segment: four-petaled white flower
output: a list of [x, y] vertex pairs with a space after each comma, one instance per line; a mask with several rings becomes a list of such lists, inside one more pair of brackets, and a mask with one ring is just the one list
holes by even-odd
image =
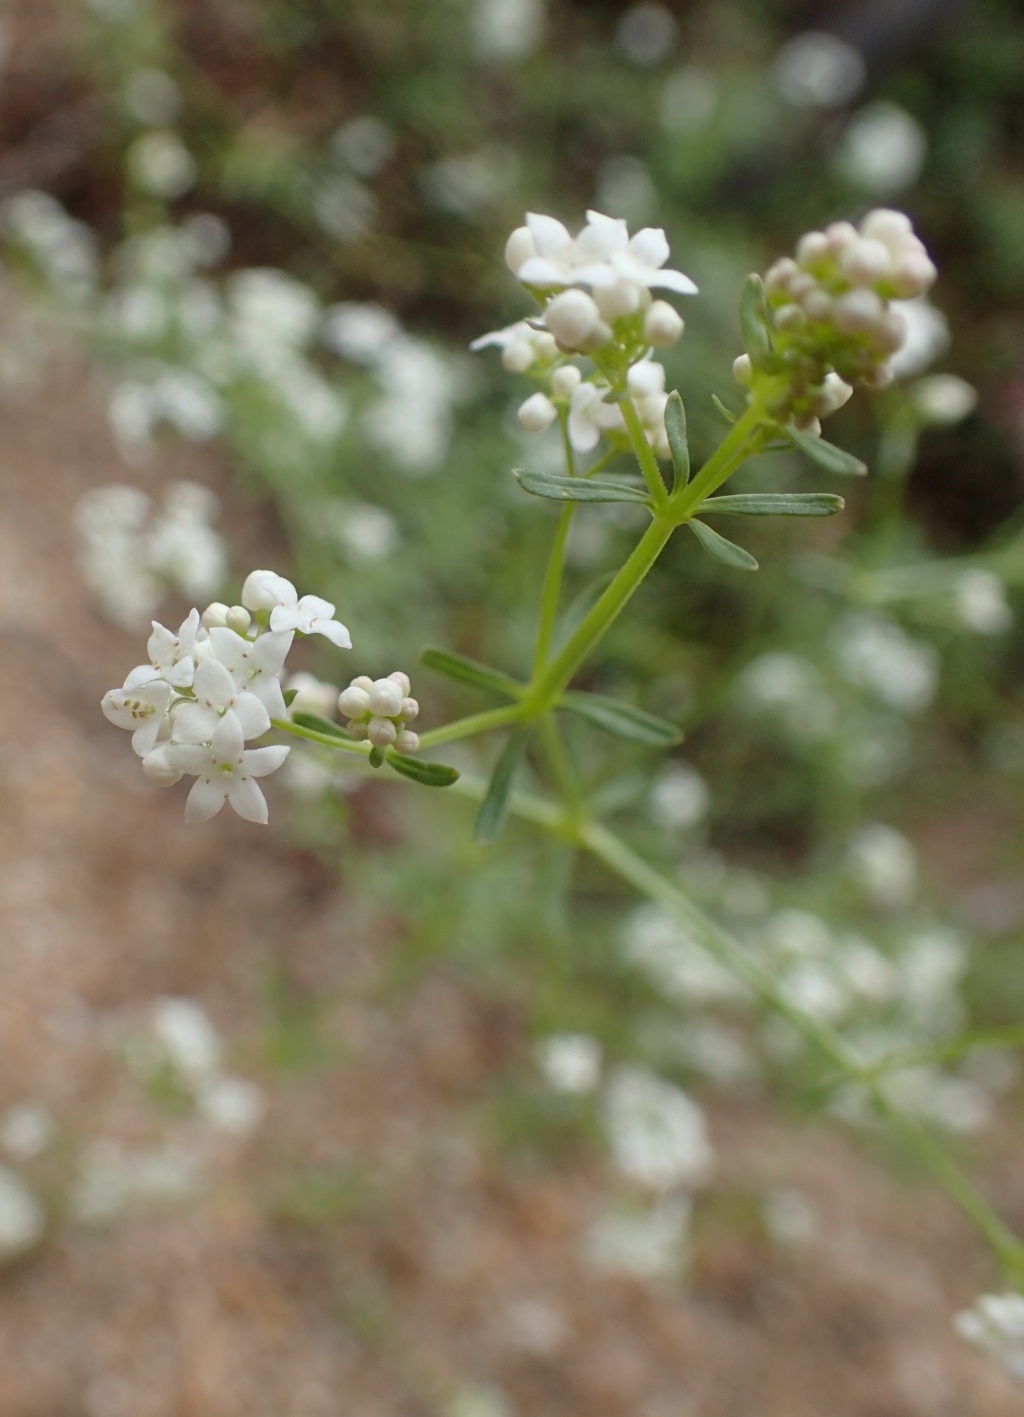
[[290, 751], [287, 746], [279, 745], [245, 750], [242, 727], [235, 713], [229, 711], [218, 721], [209, 746], [193, 744], [174, 744], [166, 751], [170, 762], [184, 773], [197, 778], [187, 798], [185, 820], [190, 823], [210, 820], [228, 800], [237, 814], [250, 821], [265, 824], [268, 819], [267, 803], [256, 779], [279, 769]]
[[117, 727], [133, 732], [132, 747], [138, 756], [145, 757], [155, 746], [168, 718], [168, 707], [175, 692], [165, 680], [155, 677], [151, 666], [145, 665], [132, 670], [122, 688], [109, 691], [100, 703], [106, 718]]
[[229, 672], [237, 688], [249, 691], [261, 700], [271, 718], [285, 718], [286, 710], [279, 676], [293, 639], [292, 631], [268, 632], [253, 640], [248, 640], [225, 627], [214, 627], [209, 631], [214, 656]]
[[695, 283], [682, 272], [664, 268], [671, 250], [662, 228], [644, 228], [630, 239], [626, 222], [588, 210], [587, 224], [574, 240], [562, 223], [550, 217], [528, 212], [526, 228], [520, 228], [509, 241], [508, 261], [522, 283], [544, 289], [555, 289], [570, 285], [587, 284], [596, 290], [607, 289], [625, 281], [646, 289], [668, 289], [685, 295], [698, 292]]
[[173, 736], [176, 743], [197, 744], [209, 742], [222, 718], [232, 713], [236, 716], [246, 740], [259, 737], [271, 728], [268, 709], [257, 695], [245, 689], [240, 689], [228, 669], [217, 658], [207, 658], [196, 669], [193, 685], [195, 700], [180, 704], [174, 713]]
[[591, 382], [585, 382], [578, 385], [572, 392], [568, 424], [570, 438], [574, 448], [579, 451], [588, 451], [594, 448], [602, 432], [607, 430], [625, 427], [619, 403], [604, 403], [605, 391]]
[[147, 643], [147, 651], [156, 672], [172, 686], [178, 688], [191, 686], [195, 670], [197, 638], [202, 631], [198, 609], [193, 609], [176, 635], [158, 622], [152, 621], [152, 633]]
[[242, 605], [252, 611], [270, 611], [270, 630], [275, 631], [299, 631], [304, 634], [318, 633], [323, 635], [340, 648], [351, 648], [351, 637], [346, 627], [333, 618], [336, 606], [316, 596], [309, 595], [299, 598], [295, 587], [291, 582], [271, 571], [258, 570], [251, 573], [243, 586]]

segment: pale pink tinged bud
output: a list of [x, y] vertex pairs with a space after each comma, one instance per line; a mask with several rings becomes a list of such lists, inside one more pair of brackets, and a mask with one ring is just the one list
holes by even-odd
[[853, 284], [861, 286], [871, 286], [888, 274], [891, 263], [891, 254], [888, 248], [880, 241], [868, 238], [860, 238], [847, 247], [840, 258], [839, 264], [843, 273]]
[[765, 288], [769, 294], [779, 294], [788, 290], [789, 282], [799, 269], [795, 261], [788, 257], [782, 257], [769, 268], [764, 279]]
[[149, 780], [160, 786], [170, 786], [179, 781], [183, 774], [170, 760], [167, 751], [167, 745], [159, 745], [148, 753], [142, 760], [142, 769]]
[[542, 393], [538, 392], [529, 397], [518, 409], [518, 419], [526, 432], [542, 432], [557, 418], [557, 411], [549, 398]]
[[413, 731], [406, 729], [398, 733], [395, 743], [397, 751], [403, 754], [412, 754], [418, 751], [420, 744], [419, 736]]
[[816, 416], [810, 415], [803, 415], [794, 419], [794, 424], [798, 429], [812, 433], [815, 436], [821, 436], [821, 425], [819, 420]]
[[249, 611], [241, 605], [236, 605], [229, 609], [225, 618], [225, 626], [243, 637], [251, 624], [251, 617]]
[[775, 313], [774, 318], [777, 329], [784, 331], [790, 331], [800, 328], [806, 323], [807, 319], [805, 312], [801, 307], [795, 304], [788, 304], [779, 308]]
[[516, 274], [526, 261], [537, 254], [533, 238], [528, 228], [524, 226], [513, 231], [507, 241], [505, 251], [505, 259], [510, 269]]
[[368, 740], [376, 747], [387, 747], [395, 743], [398, 734], [394, 723], [388, 718], [381, 718], [375, 717], [370, 720], [366, 728]]
[[348, 730], [353, 740], [358, 741], [362, 741], [366, 739], [368, 735], [367, 730], [367, 723], [360, 721], [354, 721], [348, 725]]
[[907, 239], [913, 235], [912, 224], [908, 216], [901, 212], [889, 209], [879, 208], [869, 212], [861, 222], [861, 232], [863, 236], [880, 241], [894, 254], [898, 254], [904, 249]]
[[849, 335], [873, 333], [884, 316], [885, 308], [879, 296], [870, 289], [859, 288], [848, 292], [837, 299], [835, 303], [835, 325], [843, 333]]
[[613, 331], [604, 321], [598, 320], [589, 333], [580, 343], [578, 347], [583, 353], [593, 353], [602, 348], [613, 339]]
[[563, 292], [552, 299], [545, 308], [544, 317], [546, 326], [558, 343], [570, 348], [578, 348], [600, 321], [600, 313], [594, 300], [585, 291], [572, 289]]
[[548, 361], [556, 358], [559, 353], [557, 342], [552, 335], [545, 331], [536, 333], [533, 342], [538, 359]]
[[416, 719], [419, 714], [420, 708], [417, 700], [411, 697], [407, 697], [403, 699], [401, 707], [401, 718], [405, 721], [411, 721]]
[[830, 255], [830, 249], [828, 237], [821, 231], [810, 231], [800, 238], [796, 248], [797, 262], [804, 268], [814, 267]]
[[525, 339], [514, 339], [502, 351], [501, 359], [504, 368], [510, 372], [517, 373], [525, 372], [530, 366], [536, 362], [536, 352], [532, 343]]
[[411, 682], [408, 676], [402, 671], [394, 671], [386, 677], [399, 685], [404, 695], [408, 695], [411, 689]]
[[226, 626], [226, 619], [229, 609], [228, 605], [218, 602], [212, 602], [202, 614], [201, 619], [203, 626], [207, 628], [222, 627]]
[[795, 301], [801, 301], [813, 290], [817, 287], [817, 283], [813, 276], [802, 271], [792, 277], [789, 283], [789, 292]]
[[873, 334], [873, 341], [882, 353], [889, 355], [894, 354], [902, 347], [906, 340], [908, 327], [906, 319], [902, 312], [890, 309], [886, 313]]
[[852, 396], [854, 391], [852, 386], [845, 381], [839, 374], [833, 371], [828, 374], [823, 382], [822, 389], [827, 396], [834, 410], [844, 406]]
[[640, 309], [641, 295], [640, 287], [629, 281], [618, 281], [612, 286], [595, 289], [593, 296], [600, 314], [606, 320], [612, 320], [635, 313]]
[[575, 365], [565, 365], [556, 370], [552, 376], [552, 386], [554, 394], [558, 397], [565, 398], [570, 397], [575, 388], [580, 384], [582, 377], [581, 372]]
[[370, 709], [370, 700], [368, 692], [363, 688], [352, 685], [339, 694], [338, 706], [341, 713], [346, 717], [352, 719], [362, 719]]
[[824, 232], [828, 242], [830, 254], [838, 257], [854, 242], [860, 237], [856, 229], [850, 222], [840, 221], [829, 225]]
[[359, 688], [368, 693], [372, 689], [374, 681], [368, 676], [362, 675], [354, 678], [351, 682], [351, 687]]
[[657, 300], [650, 305], [644, 320], [644, 337], [648, 344], [657, 348], [668, 348], [678, 342], [685, 328], [683, 319], [671, 304], [665, 301]]
[[733, 376], [737, 383], [744, 386], [748, 386], [752, 383], [753, 375], [753, 366], [749, 355], [745, 353], [735, 359], [732, 366]]
[[833, 303], [831, 297], [821, 287], [817, 287], [802, 298], [801, 304], [807, 315], [809, 320], [816, 323], [824, 323], [831, 318], [833, 311]]
[[395, 717], [400, 714], [403, 695], [402, 688], [391, 679], [380, 679], [374, 682], [369, 694], [369, 707], [372, 714], [379, 717]]
[[909, 252], [898, 261], [892, 277], [892, 284], [901, 298], [911, 298], [925, 293], [930, 289], [938, 274], [936, 267], [925, 252]]

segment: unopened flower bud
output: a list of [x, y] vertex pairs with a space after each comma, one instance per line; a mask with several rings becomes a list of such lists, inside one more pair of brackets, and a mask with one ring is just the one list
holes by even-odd
[[251, 616], [249, 612], [244, 606], [237, 605], [230, 608], [225, 617], [225, 625], [236, 633], [244, 636], [251, 623]]
[[398, 733], [395, 743], [396, 750], [403, 754], [413, 754], [418, 750], [420, 742], [419, 736], [411, 730], [405, 729]]
[[886, 355], [894, 354], [902, 347], [906, 340], [908, 327], [906, 318], [901, 311], [889, 309], [878, 324], [873, 333], [873, 342]]
[[241, 600], [243, 607], [252, 612], [274, 609], [278, 603], [277, 598], [272, 591], [267, 588], [266, 579], [269, 573], [257, 570], [250, 573], [243, 585]]
[[913, 298], [928, 292], [937, 277], [937, 269], [924, 250], [909, 252], [898, 261], [892, 276], [892, 284], [900, 298]]
[[786, 304], [775, 311], [774, 319], [776, 327], [781, 331], [791, 331], [799, 328], [807, 322], [807, 316], [803, 309], [795, 304]]
[[584, 339], [578, 345], [579, 351], [585, 353], [593, 353], [601, 349], [613, 339], [613, 332], [610, 326], [603, 320], [598, 320]]
[[338, 702], [338, 708], [345, 717], [352, 719], [362, 719], [370, 709], [370, 700], [368, 692], [363, 688], [352, 684], [339, 695]]
[[528, 227], [524, 226], [514, 230], [509, 237], [505, 249], [505, 259], [510, 269], [516, 274], [526, 261], [537, 254], [535, 244], [531, 233]]
[[889, 209], [879, 208], [868, 213], [861, 223], [861, 232], [863, 236], [882, 242], [894, 254], [902, 250], [908, 238], [913, 235], [912, 223], [907, 215], [901, 212]]
[[662, 300], [656, 300], [651, 305], [644, 318], [644, 337], [647, 343], [657, 348], [668, 348], [678, 342], [684, 332], [684, 321], [672, 305]]
[[856, 229], [850, 222], [840, 221], [831, 224], [827, 227], [824, 233], [827, 239], [830, 253], [836, 257], [840, 257], [847, 248], [859, 238], [859, 234]]
[[559, 353], [558, 345], [554, 337], [546, 331], [540, 331], [535, 336], [533, 342], [538, 358], [545, 361], [551, 360], [557, 357]]
[[614, 320], [622, 316], [634, 314], [641, 308], [641, 289], [632, 281], [617, 281], [612, 286], [595, 288], [593, 297], [602, 318], [606, 320]]
[[206, 608], [201, 617], [202, 625], [208, 629], [216, 627], [225, 627], [229, 608], [226, 604], [219, 602], [213, 602]]
[[401, 707], [401, 718], [405, 721], [411, 721], [418, 717], [419, 711], [419, 705], [417, 700], [411, 697], [407, 697], [403, 699]]
[[401, 671], [394, 671], [386, 677], [400, 686], [403, 695], [408, 695], [411, 689], [411, 682], [407, 674]]
[[540, 391], [529, 397], [518, 409], [518, 418], [523, 428], [528, 432], [542, 432], [557, 418], [557, 411], [549, 398]]
[[552, 386], [554, 394], [558, 397], [566, 398], [571, 396], [574, 389], [580, 384], [582, 376], [579, 368], [574, 365], [565, 365], [555, 370], [552, 376]]
[[815, 436], [821, 436], [821, 425], [819, 420], [816, 416], [810, 415], [803, 415], [794, 419], [795, 426], [799, 429], [810, 433]]
[[402, 688], [394, 680], [385, 678], [374, 681], [369, 693], [369, 708], [372, 714], [381, 717], [395, 717], [400, 714], [403, 695]]
[[372, 689], [374, 681], [367, 675], [363, 675], [354, 677], [350, 686], [362, 689], [368, 693]]
[[179, 781], [183, 774], [170, 760], [166, 744], [161, 744], [150, 751], [142, 760], [142, 767], [145, 774], [151, 781], [160, 786], [170, 786]]
[[845, 404], [852, 395], [854, 389], [834, 371], [828, 374], [818, 388], [811, 390], [813, 412], [820, 418], [829, 416]]
[[766, 290], [769, 294], [779, 294], [788, 290], [789, 281], [798, 271], [797, 263], [787, 256], [778, 260], [771, 266], [766, 274], [764, 282]]
[[744, 386], [748, 386], [752, 383], [753, 375], [753, 367], [749, 354], [744, 353], [736, 358], [733, 362], [732, 368], [733, 376], [738, 383]]
[[501, 358], [504, 368], [510, 372], [519, 373], [525, 372], [530, 366], [536, 362], [536, 351], [532, 343], [525, 339], [514, 339], [506, 346], [502, 352]]
[[594, 300], [582, 290], [571, 289], [562, 292], [549, 302], [544, 311], [545, 324], [558, 343], [569, 348], [580, 348], [600, 322], [600, 313]]
[[823, 323], [831, 318], [833, 311], [833, 303], [831, 298], [825, 290], [817, 286], [802, 297], [801, 304], [809, 320], [816, 323]]
[[842, 333], [849, 335], [873, 333], [882, 320], [885, 310], [882, 300], [873, 290], [858, 288], [844, 294], [835, 301], [835, 324]]
[[790, 281], [788, 287], [789, 293], [794, 300], [802, 302], [805, 297], [812, 291], [817, 288], [817, 283], [813, 275], [800, 270]]
[[940, 373], [923, 378], [912, 387], [911, 394], [917, 413], [929, 422], [942, 425], [951, 425], [961, 421], [973, 412], [977, 404], [977, 392], [969, 383], [954, 374]]
[[398, 733], [395, 725], [390, 718], [373, 717], [366, 726], [367, 737], [374, 747], [387, 747], [395, 743]]
[[843, 252], [839, 262], [841, 271], [856, 286], [872, 286], [888, 273], [891, 263], [891, 253], [881, 241], [865, 237], [861, 237], [849, 245]]
[[800, 238], [796, 249], [797, 261], [801, 267], [808, 268], [815, 266], [830, 255], [830, 246], [828, 237], [821, 231], [810, 231]]
[[367, 724], [359, 719], [350, 723], [347, 730], [354, 741], [363, 741], [368, 737]]

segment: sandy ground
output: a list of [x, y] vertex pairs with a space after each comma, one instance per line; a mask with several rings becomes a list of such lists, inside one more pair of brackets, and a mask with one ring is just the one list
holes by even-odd
[[[37, 392], [9, 397], [0, 407], [0, 854], [0, 1109], [27, 1099], [47, 1104], [59, 1122], [55, 1144], [18, 1168], [46, 1200], [52, 1221], [41, 1249], [0, 1273], [0, 1417], [571, 1417], [1003, 1417], [1021, 1410], [1021, 1393], [951, 1333], [950, 1316], [991, 1279], [986, 1255], [945, 1199], [895, 1175], [832, 1129], [787, 1123], [752, 1105], [708, 1103], [722, 1174], [698, 1207], [694, 1257], [687, 1284], [658, 1286], [595, 1274], [581, 1257], [584, 1232], [615, 1196], [611, 1171], [598, 1155], [571, 1156], [560, 1169], [512, 1167], [474, 1134], [474, 1113], [507, 1052], [522, 1048], [512, 1027], [436, 965], [401, 1002], [383, 1007], [377, 990], [389, 932], [360, 915], [325, 868], [296, 848], [281, 821], [264, 831], [226, 814], [198, 830], [182, 824], [182, 787], [166, 794], [144, 782], [125, 738], [100, 718], [98, 698], [135, 661], [136, 643], [97, 616], [74, 568], [70, 510], [83, 489], [127, 477], [109, 441], [97, 379], [71, 360], [53, 369]], [[126, 1023], [167, 992], [199, 998], [229, 1042], [234, 1070], [259, 1082], [269, 1103], [263, 1124], [242, 1142], [157, 1107], [129, 1075], [114, 1045]], [[194, 1199], [128, 1211], [100, 1227], [77, 1222], [67, 1203], [84, 1154], [101, 1138], [140, 1149], [173, 1146], [192, 1157], [202, 1182]], [[332, 1001], [322, 1026], [335, 1045], [329, 1064], [303, 1071], [272, 1069], [266, 1061], [266, 978], [282, 962]], [[771, 1245], [754, 1217], [756, 1195], [777, 1183], [800, 1186], [822, 1217], [818, 1237], [799, 1248]], [[1020, 1144], [991, 1142], [990, 1183], [1010, 1219], [1024, 1219]], [[151, 478], [186, 475], [224, 485], [216, 458], [176, 451], [162, 456]], [[247, 551], [269, 533], [251, 507], [231, 519]]]

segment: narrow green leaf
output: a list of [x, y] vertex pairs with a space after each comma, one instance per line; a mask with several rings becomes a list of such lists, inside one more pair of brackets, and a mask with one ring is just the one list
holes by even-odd
[[506, 698], [517, 699], [523, 696], [524, 686], [511, 677], [462, 655], [435, 648], [427, 648], [421, 652], [420, 661], [424, 666], [457, 681]]
[[515, 773], [524, 752], [529, 729], [526, 725], [519, 725], [510, 736], [494, 768], [486, 795], [477, 814], [474, 832], [476, 840], [483, 843], [491, 843], [498, 837], [506, 819]]
[[742, 290], [740, 304], [740, 323], [744, 346], [754, 365], [762, 362], [771, 352], [771, 343], [768, 325], [767, 305], [763, 283], [759, 275], [752, 274], [747, 277]]
[[800, 430], [791, 425], [784, 429], [787, 438], [813, 462], [822, 469], [835, 474], [849, 476], [862, 476], [867, 474], [867, 466], [854, 456], [806, 430]]
[[717, 396], [713, 394], [712, 400], [718, 410], [729, 424], [736, 424], [738, 420], [737, 416], [732, 413]]
[[686, 486], [690, 476], [690, 460], [688, 447], [685, 408], [679, 391], [673, 391], [668, 398], [665, 410], [665, 426], [674, 468], [674, 477], [673, 490]]
[[292, 721], [299, 726], [327, 735], [343, 739], [347, 741], [352, 741], [351, 734], [342, 726], [317, 714], [299, 711], [292, 715]]
[[779, 493], [725, 495], [715, 497], [703, 503], [700, 510], [702, 516], [713, 513], [730, 515], [823, 517], [835, 515], [845, 508], [844, 498], [834, 494], [820, 493], [790, 494]]
[[534, 495], [561, 502], [571, 501], [582, 502], [628, 502], [649, 505], [650, 501], [649, 494], [643, 489], [625, 484], [597, 479], [573, 478], [514, 469], [513, 474], [525, 491]]
[[392, 768], [409, 779], [428, 787], [448, 787], [458, 780], [460, 774], [458, 770], [445, 764], [423, 760], [398, 753], [393, 748], [387, 752], [387, 761]]
[[283, 691], [283, 696], [286, 707], [291, 707], [291, 706], [298, 694], [298, 689], [287, 689]]
[[692, 519], [687, 523], [706, 551], [718, 560], [732, 568], [749, 571], [755, 571], [759, 568], [756, 559], [742, 548], [729, 541], [696, 519]]
[[673, 746], [682, 740], [683, 734], [677, 726], [659, 717], [627, 703], [601, 695], [578, 691], [565, 691], [557, 707], [568, 710], [611, 734], [624, 740], [649, 746], [665, 748]]

